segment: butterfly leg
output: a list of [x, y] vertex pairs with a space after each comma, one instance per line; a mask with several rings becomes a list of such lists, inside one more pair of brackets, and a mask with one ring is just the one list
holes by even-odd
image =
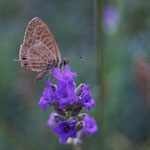
[[45, 70], [41, 72], [35, 77], [34, 82], [41, 80], [49, 73], [47, 70]]

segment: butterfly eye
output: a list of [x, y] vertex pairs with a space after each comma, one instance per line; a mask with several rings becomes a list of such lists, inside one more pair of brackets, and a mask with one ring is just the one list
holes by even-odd
[[24, 66], [28, 65], [28, 62], [27, 64], [25, 61]]
[[23, 55], [22, 59], [25, 60], [25, 57]]
[[64, 62], [64, 67], [66, 65], [66, 61], [64, 59], [63, 64]]

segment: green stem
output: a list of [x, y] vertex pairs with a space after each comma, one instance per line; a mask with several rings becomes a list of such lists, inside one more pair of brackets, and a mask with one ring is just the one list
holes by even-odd
[[95, 4], [96, 13], [95, 11], [96, 19], [96, 30], [97, 28], [96, 36], [97, 54], [97, 82], [99, 86], [99, 91], [98, 102], [101, 102], [98, 104], [97, 102], [96, 109], [97, 107], [96, 120], [98, 121], [99, 131], [99, 137], [96, 139], [99, 141], [97, 141], [99, 149], [105, 149], [105, 142], [104, 125], [104, 111], [105, 93], [105, 74], [104, 69], [105, 65], [105, 61], [104, 46], [103, 47], [104, 41], [104, 37], [102, 29], [102, 16], [103, 0], [96, 0], [96, 6]]
[[76, 150], [82, 150], [80, 146], [73, 146], [73, 149]]
[[71, 115], [70, 111], [67, 111], [66, 114], [66, 119], [68, 120], [71, 116]]

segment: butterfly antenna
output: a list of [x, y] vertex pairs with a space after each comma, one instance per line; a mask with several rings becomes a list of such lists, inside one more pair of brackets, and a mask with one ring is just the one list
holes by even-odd
[[72, 59], [80, 59], [84, 58], [84, 56], [80, 56], [78, 57], [70, 57], [69, 60], [72, 61], [76, 61]]
[[80, 67], [84, 66], [84, 64], [80, 64]]
[[81, 59], [85, 57], [82, 56], [78, 56], [80, 57], [71, 57], [68, 59]]
[[[84, 56], [81, 56], [77, 57], [70, 57], [70, 59], [68, 60], [75, 61], [75, 63], [80, 63], [74, 60], [71, 59], [80, 59], [84, 58]], [[84, 64], [80, 64], [81, 67], [85, 65]]]

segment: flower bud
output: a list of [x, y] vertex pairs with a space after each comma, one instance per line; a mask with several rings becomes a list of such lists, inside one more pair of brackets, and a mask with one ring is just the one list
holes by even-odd
[[86, 116], [86, 114], [84, 113], [80, 114], [78, 116], [79, 121], [85, 120], [84, 119]]
[[59, 103], [58, 101], [54, 99], [51, 103], [54, 108], [60, 108]]
[[80, 100], [78, 101], [73, 103], [72, 106], [72, 110], [71, 115], [73, 116], [77, 116], [80, 112], [82, 108], [82, 101]]
[[55, 92], [57, 90], [57, 86], [55, 84], [51, 84], [52, 91]]
[[54, 111], [59, 114], [65, 116], [66, 113], [60, 108], [54, 108]]
[[76, 88], [75, 93], [77, 96], [80, 96], [83, 90], [83, 88], [85, 85], [86, 84], [82, 83]]
[[71, 119], [70, 117], [68, 121], [70, 125], [75, 126], [77, 124], [78, 120], [79, 119], [75, 117], [71, 117]]
[[74, 109], [78, 108], [82, 106], [82, 102], [83, 101], [79, 100], [78, 101], [73, 103], [72, 105], [72, 109]]
[[71, 111], [72, 109], [72, 105], [70, 104], [66, 104], [65, 109], [67, 111]]
[[80, 131], [82, 128], [83, 130], [83, 128], [85, 125], [86, 124], [82, 121], [81, 121], [77, 123], [75, 127], [76, 132]]
[[80, 112], [82, 109], [82, 107], [78, 107], [78, 108], [73, 109], [71, 113], [72, 116], [77, 116]]
[[55, 122], [57, 123], [61, 121], [65, 121], [66, 119], [64, 116], [55, 114], [54, 119]]

